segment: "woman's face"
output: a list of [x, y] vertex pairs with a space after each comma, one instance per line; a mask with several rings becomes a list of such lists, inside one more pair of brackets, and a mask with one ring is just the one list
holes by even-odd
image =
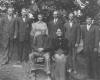
[[62, 36], [62, 32], [59, 28], [56, 33], [58, 37], [59, 36]]
[[43, 17], [42, 15], [38, 15], [38, 20], [41, 21], [42, 21]]

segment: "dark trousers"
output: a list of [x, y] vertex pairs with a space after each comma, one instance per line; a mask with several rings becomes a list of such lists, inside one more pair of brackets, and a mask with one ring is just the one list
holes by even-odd
[[97, 67], [97, 61], [98, 63], [97, 58], [98, 58], [97, 55], [98, 57], [98, 52], [94, 52], [93, 48], [89, 47], [87, 47], [85, 51], [85, 53], [87, 57], [87, 63], [88, 61], [87, 68], [89, 77], [92, 78], [96, 79], [97, 77], [97, 70], [98, 72]]
[[11, 40], [9, 40], [7, 48], [8, 50], [8, 55], [7, 53], [8, 58], [8, 62], [12, 59], [13, 55], [14, 45], [15, 40], [13, 39]]
[[23, 41], [20, 42], [19, 40], [18, 45], [18, 57], [19, 61], [23, 62], [22, 61], [24, 60], [22, 60], [24, 48], [25, 48], [25, 42]]
[[22, 61], [20, 62], [24, 61], [28, 61], [29, 57], [28, 58], [30, 51], [31, 53], [31, 49], [29, 41], [21, 41], [23, 42], [18, 42], [18, 53], [19, 61]]
[[70, 49], [69, 47], [69, 54], [71, 58], [70, 59], [70, 66], [71, 64], [70, 68], [71, 66], [73, 70], [76, 70], [76, 56], [77, 58], [76, 51], [75, 44], [74, 44], [70, 42], [69, 45]]

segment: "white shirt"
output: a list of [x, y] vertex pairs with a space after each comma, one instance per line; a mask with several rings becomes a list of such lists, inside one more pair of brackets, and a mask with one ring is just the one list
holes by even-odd
[[58, 19], [57, 17], [55, 20], [54, 18], [54, 23], [57, 23]]
[[73, 22], [69, 21], [70, 26], [72, 29]]
[[8, 15], [8, 20], [11, 21], [12, 20], [12, 16]]
[[26, 19], [26, 18], [22, 18], [23, 20], [24, 23]]
[[88, 25], [87, 23], [87, 29], [89, 32], [91, 25]]

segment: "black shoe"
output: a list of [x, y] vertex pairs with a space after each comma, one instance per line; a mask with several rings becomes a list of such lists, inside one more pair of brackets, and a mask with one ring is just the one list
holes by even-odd
[[9, 61], [6, 61], [6, 62], [1, 65], [5, 65], [9, 64]]

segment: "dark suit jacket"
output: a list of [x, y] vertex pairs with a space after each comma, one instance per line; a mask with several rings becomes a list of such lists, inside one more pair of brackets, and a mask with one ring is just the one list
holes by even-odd
[[82, 28], [82, 37], [84, 45], [85, 50], [86, 49], [89, 48], [93, 49], [94, 48], [98, 48], [99, 46], [99, 27], [98, 26], [93, 24], [93, 26], [92, 24], [88, 32], [87, 27], [87, 25], [83, 25]]
[[69, 21], [64, 24], [65, 31], [64, 36], [65, 34], [65, 38], [66, 38], [70, 41], [68, 42], [72, 44], [72, 46], [75, 46], [75, 43], [80, 43], [81, 33], [80, 25], [78, 23], [74, 22], [73, 23], [71, 28], [69, 22]]
[[30, 19], [26, 18], [25, 23], [22, 18], [23, 17], [20, 17], [18, 18], [16, 24], [17, 22], [17, 37], [20, 42], [21, 40], [21, 42], [29, 39], [29, 35], [30, 31], [29, 33], [30, 29], [28, 28], [30, 28], [28, 20]]
[[48, 31], [49, 29], [48, 33], [49, 31], [49, 35], [51, 38], [55, 38], [56, 36], [57, 29], [60, 28], [63, 32], [63, 24], [64, 24], [62, 20], [60, 19], [59, 18], [56, 24], [54, 23], [54, 19], [52, 20], [48, 23]]
[[16, 23], [15, 25], [16, 19], [14, 18], [12, 18], [10, 22], [8, 19], [8, 16], [3, 17], [0, 21], [0, 41], [6, 48], [10, 39], [11, 40], [15, 38], [13, 37], [16, 36]]
[[33, 46], [34, 50], [37, 50], [39, 48], [44, 48], [44, 50], [49, 50], [51, 43], [50, 39], [49, 39], [48, 35], [40, 35], [36, 37], [33, 42]]

